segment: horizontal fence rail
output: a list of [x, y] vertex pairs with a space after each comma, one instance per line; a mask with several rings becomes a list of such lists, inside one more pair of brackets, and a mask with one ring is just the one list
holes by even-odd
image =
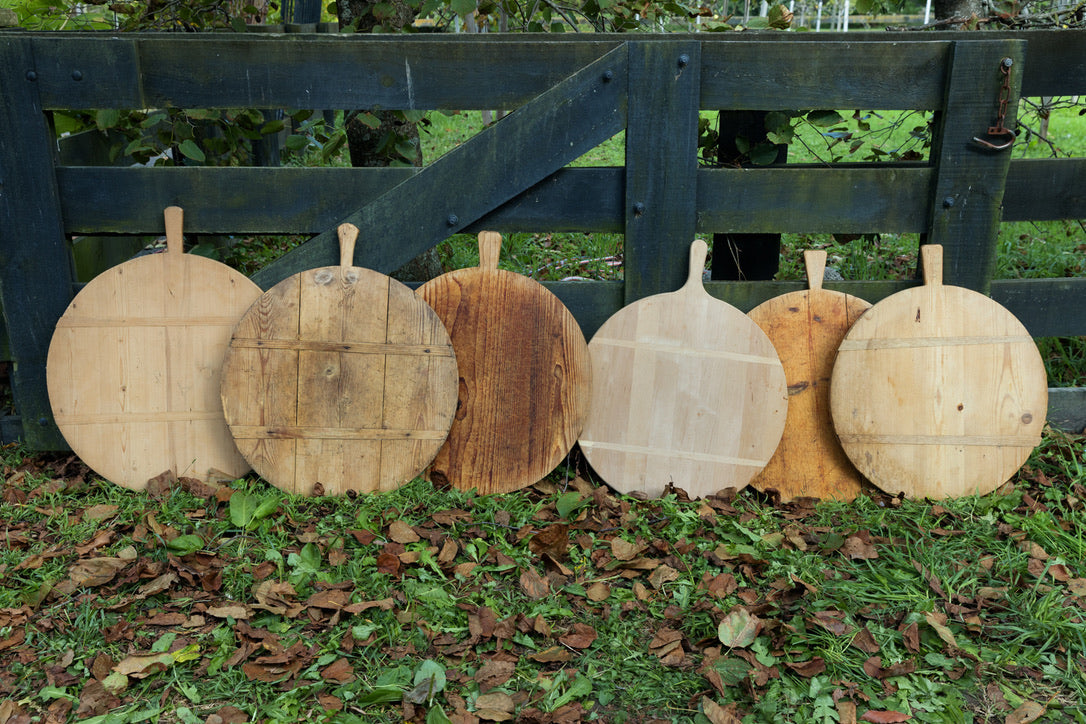
[[[38, 34], [0, 31], [0, 293], [4, 311], [0, 350], [15, 366], [11, 376], [17, 416], [3, 416], [0, 434], [42, 450], [65, 447], [50, 415], [43, 365], [53, 327], [74, 293], [69, 247], [72, 234], [161, 235], [163, 207], [183, 205], [187, 234], [312, 234], [312, 240], [253, 276], [265, 288], [302, 269], [337, 263], [335, 226], [350, 219], [378, 242], [358, 248], [355, 263], [386, 272], [455, 233], [491, 229], [506, 232], [601, 232], [625, 234], [624, 281], [548, 283], [573, 311], [587, 336], [623, 305], [644, 296], [677, 288], [685, 277], [686, 247], [695, 235], [771, 233], [914, 233], [945, 248], [947, 281], [988, 293], [1022, 320], [1034, 337], [1086, 335], [1086, 279], [994, 280], [996, 231], [1000, 222], [1086, 218], [1086, 159], [1018, 160], [978, 149], [971, 138], [993, 123], [1003, 57], [1014, 62], [1007, 118], [1011, 124], [1019, 97], [1086, 95], [1086, 33], [1030, 30], [1016, 33], [749, 33], [670, 35], [554, 35], [421, 36], [173, 34]], [[510, 116], [423, 169], [283, 168], [125, 168], [60, 165], [47, 115], [51, 110], [161, 107], [463, 110], [510, 109]], [[937, 127], [929, 159], [921, 162], [709, 168], [697, 164], [698, 111], [788, 110], [801, 108], [936, 111]], [[803, 288], [800, 282], [713, 282], [709, 293], [746, 310], [773, 296]], [[570, 161], [621, 131], [626, 133], [626, 163], [622, 167], [568, 168]], [[1054, 394], [1049, 421], [1070, 428], [1086, 426], [1086, 389]], [[825, 284], [874, 302], [918, 282], [852, 280]]]

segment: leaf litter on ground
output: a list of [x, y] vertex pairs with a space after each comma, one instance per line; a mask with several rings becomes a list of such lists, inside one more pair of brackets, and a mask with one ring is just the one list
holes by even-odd
[[3, 450], [3, 544], [0, 560], [0, 721], [165, 721], [664, 722], [983, 722], [1086, 721], [1086, 478], [1082, 438], [1050, 432], [1024, 469], [995, 494], [949, 501], [906, 500], [872, 490], [852, 503], [800, 501], [781, 505], [771, 493], [725, 491], [691, 502], [678, 484], [656, 501], [614, 494], [575, 460], [529, 490], [490, 498], [415, 482], [388, 494], [334, 498], [289, 497], [254, 478], [210, 484], [164, 475], [144, 494], [101, 483], [71, 455], [31, 455], [14, 446]]

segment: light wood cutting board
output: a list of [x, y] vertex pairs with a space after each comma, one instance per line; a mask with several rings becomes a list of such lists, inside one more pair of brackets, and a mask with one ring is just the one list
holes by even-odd
[[845, 454], [834, 431], [830, 408], [830, 390], [831, 374], [838, 347], [851, 326], [872, 305], [856, 297], [822, 288], [826, 259], [826, 251], [809, 250], [804, 253], [809, 289], [772, 298], [747, 313], [770, 338], [782, 362], [787, 382], [789, 399], [785, 429], [780, 443], [765, 469], [750, 481], [759, 490], [776, 489], [785, 503], [797, 497], [834, 498], [850, 502], [861, 491], [862, 477]]
[[646, 297], [620, 310], [605, 322], [589, 343], [594, 382], [590, 415], [578, 443], [595, 472], [620, 493], [639, 491], [659, 497], [669, 482], [698, 498], [729, 487], [742, 488], [770, 459], [785, 426], [787, 396], [784, 371], [772, 343], [757, 325], [739, 310], [709, 295], [701, 282], [708, 246], [698, 239], [691, 245], [689, 279], [679, 291]]
[[466, 490], [476, 488], [482, 494], [509, 492], [533, 484], [551, 472], [567, 456], [583, 426], [589, 398], [590, 372], [586, 342], [574, 317], [558, 298], [536, 281], [510, 271], [497, 269], [502, 236], [493, 232], [479, 233], [480, 267], [452, 271], [424, 284], [417, 292], [433, 307], [449, 331], [459, 366], [459, 396], [456, 416], [447, 441], [435, 458], [430, 472], [432, 480]]
[[212, 259], [183, 253], [183, 209], [173, 206], [164, 210], [167, 251], [138, 257], [100, 273], [80, 291], [58, 322], [47, 356], [47, 386], [56, 423], [75, 453], [99, 475], [119, 485], [134, 489], [145, 489], [148, 480], [170, 469], [176, 475], [199, 478], [240, 476], [249, 470], [227, 430], [219, 397], [220, 371], [232, 328], [262, 290], [242, 274]]
[[875, 305], [857, 321], [842, 342], [833, 371], [831, 390], [831, 412], [841, 444], [857, 468], [872, 482], [887, 492], [919, 497], [943, 498], [990, 492], [1007, 480], [1025, 461], [1039, 441], [1047, 410], [1047, 379], [1041, 356], [1024, 326], [1002, 306], [982, 294], [942, 283], [942, 247], [935, 245], [921, 246], [924, 285], [894, 294]]
[[336, 495], [350, 491], [369, 492], [393, 489], [422, 473], [446, 438], [455, 411], [457, 386], [456, 361], [448, 336], [438, 317], [412, 290], [387, 276], [352, 264], [358, 228], [346, 223], [340, 227], [341, 265], [308, 270], [282, 281], [259, 298], [236, 326], [224, 364], [221, 393], [226, 419], [243, 455], [257, 472], [275, 486], [292, 493]]

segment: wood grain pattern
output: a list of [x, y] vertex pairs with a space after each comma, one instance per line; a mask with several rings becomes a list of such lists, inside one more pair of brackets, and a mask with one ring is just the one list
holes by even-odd
[[240, 273], [214, 260], [183, 253], [182, 210], [173, 206], [165, 211], [167, 251], [130, 260], [95, 277], [75, 298], [58, 323], [49, 350], [47, 369], [49, 395], [56, 421], [74, 452], [99, 475], [126, 488], [143, 489], [149, 479], [169, 469], [179, 476], [204, 478], [215, 475], [238, 477], [248, 470], [227, 429], [219, 397], [220, 371], [233, 326], [260, 295], [260, 289]]
[[589, 344], [595, 382], [589, 417], [578, 443], [591, 465], [606, 482], [620, 492], [643, 491], [651, 496], [660, 496], [669, 482], [695, 496], [706, 496], [728, 487], [742, 488], [767, 464], [784, 429], [787, 399], [784, 371], [770, 340], [744, 313], [708, 295], [701, 280], [707, 251], [705, 242], [697, 239], [690, 248], [689, 278], [679, 291], [649, 296], [620, 310], [601, 327]]
[[508, 492], [533, 484], [552, 471], [573, 447], [587, 414], [591, 373], [586, 342], [575, 319], [558, 299], [535, 280], [497, 267], [501, 236], [490, 231], [479, 234], [480, 267], [454, 271], [427, 282], [418, 290], [448, 328], [459, 366], [459, 395], [457, 413], [448, 438], [431, 465], [431, 478], [465, 490], [476, 488], [482, 494]]
[[902, 291], [878, 303], [860, 318], [842, 341], [833, 371], [831, 387], [831, 413], [841, 444], [857, 468], [884, 491], [919, 497], [942, 498], [990, 492], [1008, 479], [1023, 463], [1040, 440], [1047, 404], [1047, 382], [1043, 363], [1031, 336], [1017, 319], [994, 301], [971, 290], [942, 284], [942, 249], [937, 245], [921, 246], [925, 286]]
[[856, 297], [822, 289], [827, 252], [808, 250], [804, 254], [809, 290], [781, 295], [755, 307], [748, 314], [770, 338], [781, 360], [786, 378], [789, 398], [785, 427], [781, 441], [765, 469], [750, 481], [758, 490], [776, 489], [783, 502], [798, 497], [833, 498], [850, 501], [860, 493], [862, 477], [849, 460], [836, 437], [830, 411], [830, 381], [837, 349], [850, 327], [872, 305]]
[[227, 421], [241, 451], [256, 471], [275, 486], [292, 493], [311, 494], [318, 482], [326, 495], [393, 489], [417, 476], [428, 464], [446, 437], [456, 405], [456, 361], [447, 333], [434, 312], [411, 289], [378, 272], [352, 265], [357, 227], [342, 224], [340, 266], [318, 268], [287, 278], [260, 297], [236, 327], [224, 365], [221, 395]]

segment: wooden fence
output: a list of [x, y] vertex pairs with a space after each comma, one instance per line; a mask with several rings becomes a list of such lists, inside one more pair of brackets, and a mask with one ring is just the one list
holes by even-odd
[[[387, 273], [455, 232], [478, 230], [619, 232], [625, 235], [624, 281], [549, 283], [572, 310], [588, 336], [624, 303], [681, 285], [690, 240], [710, 233], [918, 233], [945, 247], [946, 281], [988, 293], [1019, 317], [1034, 336], [1086, 335], [1086, 279], [994, 280], [997, 226], [1003, 221], [1086, 218], [1086, 159], [1011, 160], [1009, 153], [985, 151], [971, 140], [995, 122], [1003, 59], [1012, 59], [1007, 124], [1013, 124], [1019, 97], [1086, 94], [1086, 34], [1080, 31], [911, 34], [907, 33], [489, 36], [484, 37], [194, 34], [68, 35], [0, 31], [0, 289], [15, 410], [0, 426], [4, 440], [20, 437], [35, 450], [66, 446], [51, 417], [45, 382], [45, 359], [52, 331], [74, 292], [69, 238], [75, 234], [162, 234], [164, 206], [184, 206], [187, 233], [317, 235], [253, 277], [264, 288], [302, 269], [337, 263], [335, 226], [350, 220], [365, 231], [355, 263]], [[279, 108], [518, 109], [511, 115], [424, 169], [280, 168], [129, 168], [65, 166], [58, 162], [48, 112], [57, 109], [168, 108]], [[937, 111], [934, 145], [926, 162], [881, 164], [795, 165], [751, 169], [698, 167], [698, 110], [778, 110], [803, 108]], [[804, 285], [797, 282], [710, 282], [709, 292], [743, 309]], [[622, 130], [627, 135], [624, 168], [566, 168], [567, 164]], [[1086, 389], [1053, 393], [1049, 420], [1081, 428], [1086, 418]], [[874, 302], [915, 282], [847, 281], [825, 285]]]

